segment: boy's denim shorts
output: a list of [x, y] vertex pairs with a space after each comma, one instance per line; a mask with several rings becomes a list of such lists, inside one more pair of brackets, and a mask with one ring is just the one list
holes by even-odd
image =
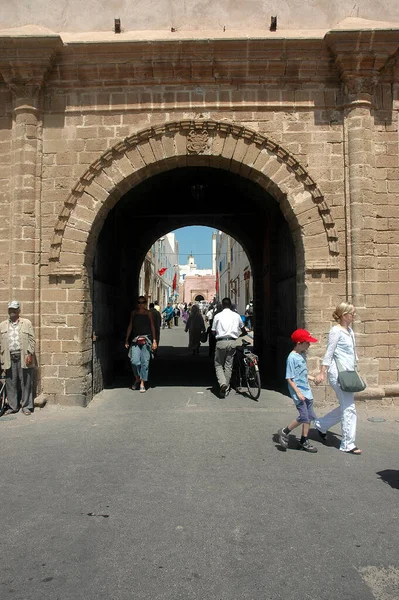
[[316, 416], [313, 407], [313, 399], [305, 399], [305, 402], [300, 402], [296, 405], [299, 414], [296, 420], [300, 423], [309, 423], [315, 420]]

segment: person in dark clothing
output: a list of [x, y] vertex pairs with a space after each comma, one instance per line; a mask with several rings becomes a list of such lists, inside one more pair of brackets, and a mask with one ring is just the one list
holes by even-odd
[[216, 344], [216, 339], [214, 334], [212, 330], [212, 326], [213, 320], [216, 314], [220, 313], [223, 309], [221, 302], [219, 302], [213, 307], [212, 314], [208, 318], [209, 327], [208, 328], [208, 334], [209, 352], [209, 356], [214, 356], [215, 352]]
[[[150, 302], [149, 307], [149, 311], [152, 313], [154, 322], [155, 330], [155, 338], [157, 343], [157, 347], [159, 347], [160, 335], [160, 331], [162, 319], [160, 312], [155, 308], [155, 304]], [[157, 350], [153, 351], [153, 352], [155, 356], [156, 351]]]
[[178, 326], [178, 322], [179, 318], [181, 315], [179, 307], [176, 305], [174, 309], [174, 325], [177, 326]]
[[189, 333], [189, 348], [193, 350], [193, 354], [199, 354], [199, 350], [201, 342], [201, 336], [204, 331], [205, 333], [205, 324], [202, 316], [200, 313], [198, 305], [194, 304], [192, 307], [188, 320], [186, 324], [185, 331]]
[[[146, 307], [147, 299], [143, 296], [138, 297], [136, 310], [132, 311], [126, 335], [125, 343], [125, 347], [129, 349], [129, 356], [135, 378], [135, 382], [131, 389], [139, 389], [142, 393], [146, 391], [145, 383], [148, 381], [148, 375], [151, 352], [157, 349], [156, 332], [153, 315]], [[132, 335], [132, 341], [129, 340]]]

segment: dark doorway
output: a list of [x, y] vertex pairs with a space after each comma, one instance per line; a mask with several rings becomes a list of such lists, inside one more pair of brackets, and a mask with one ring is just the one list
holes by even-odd
[[124, 335], [137, 292], [139, 272], [146, 253], [156, 239], [177, 228], [192, 225], [204, 225], [227, 232], [241, 243], [250, 261], [253, 275], [254, 295], [255, 348], [261, 359], [266, 378], [277, 385], [284, 375], [282, 366], [289, 350], [290, 334], [296, 326], [296, 266], [295, 249], [290, 231], [276, 200], [257, 184], [236, 174], [220, 169], [205, 167], [183, 167], [164, 172], [147, 179], [126, 193], [108, 215], [99, 237], [93, 267], [93, 328], [96, 335], [93, 363], [94, 394], [104, 385], [111, 385], [114, 376], [125, 364]]
[[200, 302], [205, 300], [204, 296], [201, 295], [197, 295], [195, 298], [195, 302]]

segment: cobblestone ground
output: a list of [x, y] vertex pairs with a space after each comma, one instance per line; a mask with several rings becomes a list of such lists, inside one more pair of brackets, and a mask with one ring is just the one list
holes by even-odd
[[0, 500], [3, 512], [1, 544], [0, 596], [17, 600], [77, 600], [148, 600], [263, 600], [298, 599], [393, 600], [399, 597], [398, 505], [399, 495], [398, 438], [399, 412], [380, 407], [359, 407], [358, 441], [365, 453], [360, 457], [342, 454], [338, 449], [339, 428], [331, 436], [330, 448], [315, 441], [319, 453], [312, 455], [296, 450], [294, 437], [285, 453], [275, 443], [273, 434], [295, 416], [289, 397], [264, 389], [258, 403], [234, 392], [222, 401], [212, 392], [213, 368], [203, 347], [199, 356], [190, 356], [181, 328], [163, 332], [161, 353], [152, 366], [150, 390], [144, 395], [129, 389], [126, 380], [98, 395], [87, 409], [46, 408], [27, 418], [21, 414], [0, 418], [1, 456]]

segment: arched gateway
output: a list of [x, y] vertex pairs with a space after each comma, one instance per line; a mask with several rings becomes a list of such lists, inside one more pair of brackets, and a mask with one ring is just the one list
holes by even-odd
[[[207, 224], [228, 230], [239, 239], [247, 249], [252, 263], [258, 303], [258, 346], [278, 344], [278, 333], [272, 334], [269, 322], [276, 307], [270, 301], [273, 286], [280, 286], [280, 302], [284, 292], [284, 280], [290, 277], [295, 287], [291, 308], [299, 325], [308, 325], [310, 317], [306, 311], [314, 273], [333, 273], [338, 270], [339, 248], [337, 233], [331, 211], [315, 181], [302, 165], [281, 146], [265, 136], [235, 124], [205, 120], [186, 120], [144, 130], [125, 139], [103, 154], [80, 178], [70, 193], [56, 222], [50, 250], [48, 272], [43, 272], [42, 290], [56, 290], [60, 301], [42, 309], [42, 317], [52, 315], [57, 326], [57, 340], [62, 340], [62, 350], [52, 357], [51, 365], [58, 363], [60, 376], [55, 379], [46, 365], [42, 365], [42, 388], [45, 395], [66, 403], [85, 405], [93, 394], [93, 374], [97, 382], [95, 392], [101, 387], [93, 362], [92, 317], [94, 287], [93, 262], [111, 246], [103, 243], [100, 249], [97, 244], [100, 234], [110, 230], [109, 219], [117, 205], [131, 207], [123, 216], [129, 215], [130, 250], [141, 261], [152, 242], [167, 231], [186, 224]], [[143, 189], [153, 181], [163, 182], [156, 189], [162, 191], [165, 180], [170, 187], [163, 198], [174, 206], [172, 194], [174, 186], [186, 174], [192, 186], [194, 172], [203, 182], [218, 181], [218, 196], [212, 199], [212, 212], [203, 207], [191, 212], [180, 203], [173, 213], [174, 219], [157, 216], [149, 206], [146, 215], [133, 207], [139, 196], [143, 202]], [[284, 263], [277, 277], [276, 256], [283, 256], [292, 245], [293, 259]], [[253, 204], [252, 212], [242, 212], [246, 197]], [[238, 206], [232, 191], [241, 186], [242, 193]], [[149, 234], [140, 238], [137, 222]], [[291, 266], [290, 274], [283, 275], [289, 261]], [[108, 302], [103, 298], [94, 302]], [[220, 211], [214, 210], [220, 203]], [[134, 294], [134, 285], [129, 292]]]

